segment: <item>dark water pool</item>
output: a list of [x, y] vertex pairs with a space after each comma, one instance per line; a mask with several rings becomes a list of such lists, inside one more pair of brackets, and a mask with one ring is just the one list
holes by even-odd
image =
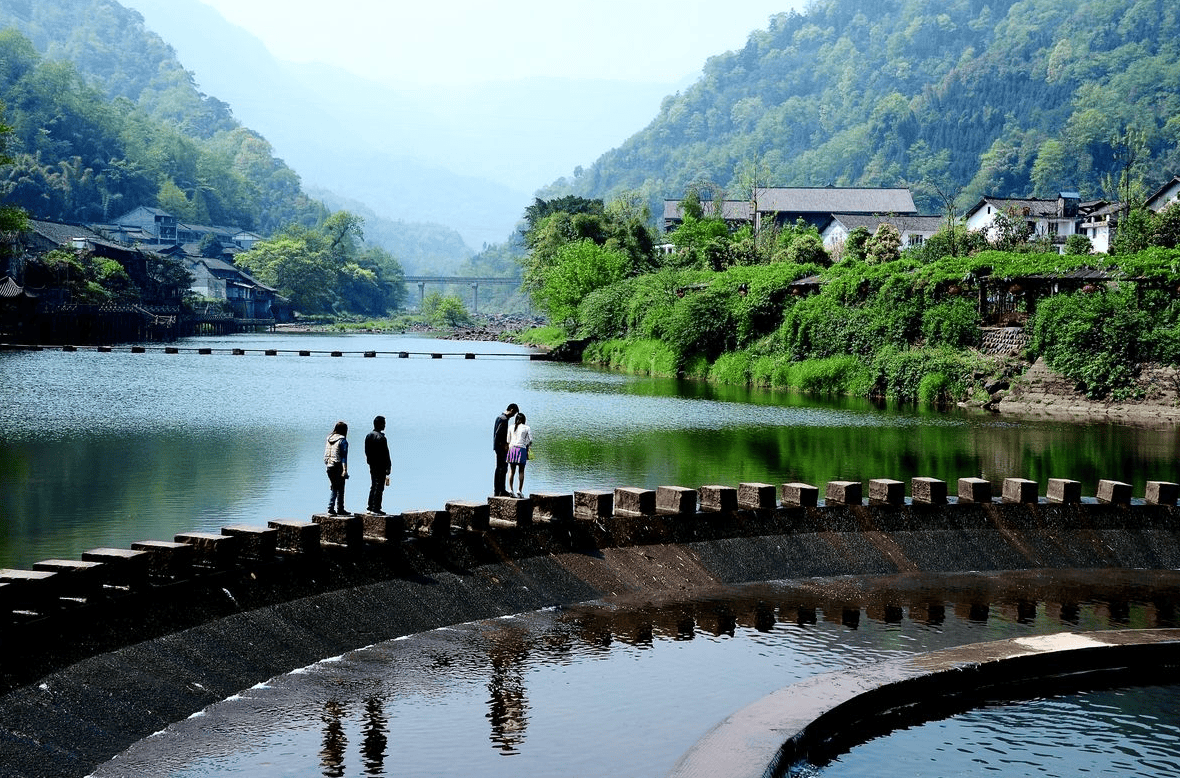
[[[899, 577], [770, 583], [713, 590], [662, 600], [620, 598], [451, 627], [367, 647], [271, 680], [212, 707], [139, 743], [93, 773], [101, 778], [116, 776], [657, 776], [665, 774], [693, 743], [724, 717], [778, 688], [822, 672], [940, 648], [1010, 637], [1078, 630], [1173, 626], [1180, 575], [1122, 572]], [[987, 723], [983, 735], [960, 730], [956, 719], [898, 734], [919, 739], [911, 748], [917, 761], [932, 760], [930, 775], [1073, 775], [1088, 769], [1090, 754], [1072, 749], [1062, 731], [1093, 734], [1110, 720], [1107, 703], [1073, 706], [1057, 700], [1026, 704], [1008, 739]], [[1180, 764], [1177, 706], [1157, 704], [1159, 695], [1130, 690], [1118, 698], [1129, 701], [1115, 717], [1123, 728], [1167, 732], [1148, 751], [1110, 728], [1101, 748], [1125, 751], [1097, 769], [1103, 775], [1151, 775], [1155, 765]], [[914, 774], [886, 739], [871, 744], [890, 756], [862, 756], [858, 749], [827, 769], [854, 771], [831, 774], [893, 776]], [[1035, 749], [1017, 757], [1007, 744], [1036, 731]], [[1034, 773], [1009, 773], [1011, 763], [1030, 763]], [[999, 721], [1008, 726], [1015, 716], [1001, 713]]]
[[934, 778], [965, 776], [1019, 778], [1072, 778], [1076, 776], [1180, 776], [1180, 686], [1151, 686], [1147, 687], [1097, 691], [981, 708], [942, 720], [898, 731], [853, 749], [823, 768], [807, 767], [792, 772], [792, 777], [839, 778], [876, 778], [883, 775]]

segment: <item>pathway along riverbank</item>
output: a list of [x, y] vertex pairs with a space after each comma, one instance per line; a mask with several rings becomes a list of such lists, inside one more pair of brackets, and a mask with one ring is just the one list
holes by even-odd
[[[908, 503], [903, 481], [872, 479], [866, 505], [858, 482], [831, 482], [823, 490], [803, 484], [613, 490], [448, 504], [447, 510], [385, 516], [269, 522], [269, 527], [226, 527], [221, 534], [189, 533], [129, 550], [98, 549], [80, 564], [59, 560], [26, 576], [10, 576], [0, 587], [7, 614], [0, 637], [3, 694], [0, 699], [0, 775], [37, 777], [81, 775], [166, 725], [269, 678], [366, 645], [454, 624], [620, 595], [675, 596], [733, 583], [801, 579], [847, 587], [850, 576], [871, 591], [877, 578], [969, 570], [1001, 580], [1018, 570], [1061, 570], [1061, 580], [1102, 583], [1133, 571], [1139, 592], [1160, 615], [1180, 610], [1180, 588], [1169, 583], [1180, 564], [1180, 527], [1176, 483], [1150, 482], [1143, 500], [1132, 500], [1128, 484], [1103, 480], [1097, 498], [1081, 498], [1078, 482], [1053, 479], [1042, 498], [1034, 481], [1007, 479], [1000, 500], [980, 478], [961, 479], [957, 501], [941, 481], [915, 478]], [[885, 605], [927, 607], [930, 593], [918, 590]]]

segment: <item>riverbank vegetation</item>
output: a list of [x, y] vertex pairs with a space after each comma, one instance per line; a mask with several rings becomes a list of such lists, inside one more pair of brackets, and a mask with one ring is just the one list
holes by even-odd
[[[718, 382], [934, 403], [989, 399], [983, 388], [996, 374], [1011, 373], [1012, 366], [979, 351], [983, 329], [996, 309], [1023, 323], [1032, 336], [1026, 357], [1042, 356], [1090, 397], [1133, 396], [1138, 366], [1150, 361], [1180, 365], [1180, 250], [1169, 226], [1180, 218], [1180, 205], [1142, 217], [1148, 247], [1116, 256], [1094, 255], [1075, 243], [1075, 253], [1060, 255], [1038, 244], [999, 238], [1009, 250], [1000, 251], [958, 225], [935, 236], [923, 246], [903, 251], [886, 229], [849, 240], [835, 262], [825, 251], [814, 228], [802, 224], [755, 234], [748, 225], [732, 233], [723, 221], [700, 216], [689, 196], [684, 224], [668, 236], [675, 251], [645, 253], [654, 240], [636, 240], [626, 228], [631, 212], [565, 199], [565, 211], [539, 207], [526, 237], [532, 250], [525, 270], [536, 300], [567, 339], [586, 341], [583, 360], [642, 374], [695, 377]], [[1085, 268], [1096, 272], [1094, 281], [1068, 287], [1069, 273]]]
[[276, 289], [301, 312], [311, 314], [345, 311], [369, 316], [382, 315], [401, 306], [405, 298], [404, 273], [396, 259], [382, 248], [363, 245], [363, 219], [340, 210], [313, 228], [290, 224], [271, 239], [260, 241], [250, 250], [236, 257], [237, 265], [249, 271], [260, 281]]

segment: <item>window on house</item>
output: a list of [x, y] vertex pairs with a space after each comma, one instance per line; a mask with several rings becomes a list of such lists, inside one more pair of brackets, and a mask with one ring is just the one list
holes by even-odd
[[1059, 232], [1059, 224], [1055, 222], [1050, 222], [1048, 225], [1048, 235], [1057, 235]]
[[921, 246], [924, 241], [924, 237], [920, 234], [910, 234], [908, 237], [908, 245], [912, 247]]

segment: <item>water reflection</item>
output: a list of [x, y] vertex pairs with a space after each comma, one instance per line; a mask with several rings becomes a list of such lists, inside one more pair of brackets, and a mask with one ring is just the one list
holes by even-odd
[[485, 634], [489, 644], [487, 653], [493, 670], [487, 687], [490, 694], [488, 718], [491, 726], [491, 740], [495, 748], [506, 755], [519, 754], [518, 747], [524, 742], [528, 719], [528, 705], [525, 692], [524, 665], [528, 657], [529, 636], [525, 630], [513, 627], [504, 627]]
[[343, 778], [345, 771], [344, 767], [347, 742], [342, 721], [346, 711], [344, 706], [336, 700], [328, 700], [324, 705], [322, 719], [324, 724], [323, 735], [323, 743], [320, 753], [320, 762], [323, 769], [322, 773], [325, 778]]
[[362, 751], [365, 775], [377, 777], [384, 775], [384, 767], [388, 737], [388, 720], [385, 714], [383, 701], [375, 696], [371, 696], [365, 700], [365, 719], [364, 736], [362, 744]]
[[[142, 742], [96, 772], [95, 777], [283, 774], [303, 778], [365, 774], [517, 776], [646, 776], [664, 774], [691, 744], [721, 719], [771, 691], [820, 672], [969, 643], [1079, 629], [1173, 626], [1180, 593], [1180, 572], [1114, 571], [1057, 571], [1051, 574], [1027, 573], [900, 576], [766, 583], [679, 596], [627, 597], [447, 628], [355, 651], [249, 690]], [[1147, 707], [1130, 716], [1158, 716], [1169, 727], [1180, 726], [1180, 715]], [[1083, 731], [1088, 724], [1084, 717], [1070, 724]], [[1155, 757], [1176, 761], [1180, 751]]]

